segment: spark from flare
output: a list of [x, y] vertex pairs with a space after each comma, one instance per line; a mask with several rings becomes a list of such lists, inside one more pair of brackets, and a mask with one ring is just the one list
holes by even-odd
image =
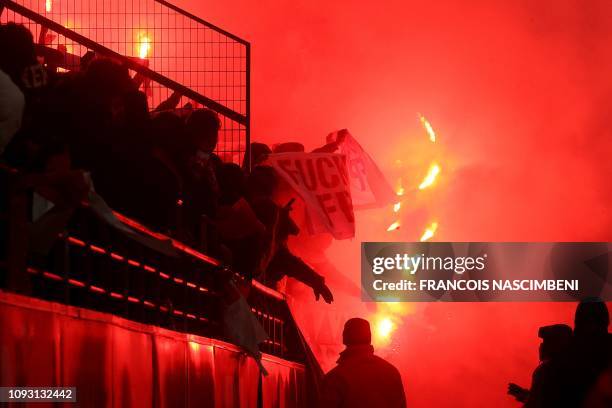
[[[426, 175], [418, 186], [418, 190], [424, 190], [434, 185], [441, 171], [440, 165], [434, 161], [430, 165]], [[393, 204], [393, 211], [396, 215], [400, 212], [406, 191], [403, 185], [401, 176], [397, 181], [396, 194], [400, 198]], [[422, 114], [416, 114], [426, 132], [431, 143], [436, 143], [436, 133], [431, 124]], [[433, 222], [424, 232], [421, 238], [421, 241], [426, 241], [432, 238], [434, 235], [438, 226], [438, 222]], [[400, 228], [400, 218], [387, 227], [387, 232], [391, 232]], [[402, 163], [399, 159], [395, 161], [396, 166], [401, 167]], [[410, 188], [410, 194], [417, 191]]]
[[419, 114], [419, 118], [421, 123], [425, 129], [429, 137], [429, 140], [433, 143], [437, 142], [436, 141], [436, 134], [432, 126], [428, 120], [422, 115]]
[[403, 187], [402, 178], [399, 178], [397, 183], [396, 194], [396, 195], [401, 197], [402, 196], [405, 194], [405, 188]]
[[436, 231], [438, 227], [438, 223], [436, 222], [432, 222], [429, 227], [426, 228], [423, 234], [420, 239], [421, 243], [430, 239], [434, 236]]
[[400, 223], [399, 221], [395, 221], [387, 228], [387, 232], [390, 232], [396, 230], [400, 228]]
[[52, 11], [52, 5], [53, 1], [51, 0], [46, 0], [45, 3], [45, 10], [47, 13]]
[[[405, 193], [405, 190], [402, 184], [402, 178], [399, 178], [397, 184], [396, 192], [395, 192], [398, 197], [402, 197]], [[389, 232], [397, 229], [400, 227], [400, 223], [398, 219], [388, 227], [387, 231]], [[400, 211], [401, 207], [401, 201], [397, 201], [393, 206], [393, 211], [394, 213], [398, 213]]]
[[427, 174], [419, 186], [419, 190], [422, 190], [427, 188], [434, 184], [435, 181], [441, 170], [439, 165], [436, 163], [432, 163], [429, 169]]

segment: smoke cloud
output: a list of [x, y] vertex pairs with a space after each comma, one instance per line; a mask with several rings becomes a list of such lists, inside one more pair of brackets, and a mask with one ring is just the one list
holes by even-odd
[[[402, 228], [389, 234], [385, 229], [395, 218], [390, 208], [357, 213], [358, 231], [355, 240], [334, 243], [326, 253], [338, 269], [358, 283], [359, 242], [417, 240], [432, 218], [440, 224], [434, 240], [499, 241], [612, 240], [612, 159], [612, 74], [612, 55], [609, 48], [612, 38], [612, 2], [606, 0], [476, 1], [305, 1], [235, 0], [231, 1], [175, 0], [178, 5], [252, 42], [252, 139], [266, 142], [301, 141], [310, 149], [322, 144], [328, 132], [347, 127], [379, 164], [392, 184], [401, 176], [405, 182], [416, 186], [432, 157], [441, 164], [440, 179], [432, 190], [413, 195], [401, 213]], [[572, 323], [574, 304], [443, 304], [417, 305], [394, 334], [393, 346], [381, 351], [401, 368], [411, 407], [518, 406], [504, 391], [509, 380], [528, 386], [532, 369], [537, 365], [537, 327], [557, 322]], [[419, 111], [429, 119], [439, 135], [435, 148], [428, 143], [416, 115]], [[351, 311], [355, 300], [348, 297], [331, 307]], [[319, 304], [306, 308], [313, 313], [330, 306]], [[340, 332], [342, 322], [334, 322], [328, 330]], [[343, 284], [335, 279], [335, 292]], [[324, 365], [333, 365], [331, 357]]]

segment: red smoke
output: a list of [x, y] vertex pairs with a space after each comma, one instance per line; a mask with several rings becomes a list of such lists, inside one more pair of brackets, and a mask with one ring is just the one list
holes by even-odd
[[[612, 113], [612, 61], [609, 46], [612, 35], [612, 2], [606, 0], [478, 1], [301, 1], [237, 0], [233, 1], [175, 0], [178, 5], [252, 42], [252, 139], [266, 142], [303, 141], [309, 149], [323, 143], [327, 132], [347, 127], [393, 181], [398, 172], [392, 166], [398, 158], [419, 170], [426, 161], [418, 140], [424, 137], [416, 116], [419, 111], [433, 122], [443, 154], [441, 182], [429, 196], [419, 198], [422, 209], [405, 216], [403, 227], [394, 234], [386, 233], [388, 209], [357, 214], [358, 238], [334, 244], [326, 254], [347, 275], [357, 278], [360, 240], [418, 240], [424, 224], [434, 215], [440, 223], [435, 240], [495, 241], [612, 240], [612, 191], [609, 178], [612, 173], [612, 136], [609, 123]], [[401, 368], [411, 407], [518, 406], [504, 391], [508, 380], [526, 385], [537, 362], [537, 327], [555, 322], [572, 322], [574, 304], [419, 304], [395, 335], [399, 352], [389, 357]], [[329, 306], [319, 304], [309, 309], [314, 313]]]

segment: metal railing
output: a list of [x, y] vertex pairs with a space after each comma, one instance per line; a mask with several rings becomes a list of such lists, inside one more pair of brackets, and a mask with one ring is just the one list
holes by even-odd
[[[18, 188], [19, 173], [0, 167], [0, 288], [56, 302], [110, 313], [136, 321], [213, 338], [224, 339], [222, 328], [223, 305], [226, 300], [224, 289], [229, 277], [241, 284], [238, 276], [222, 266], [220, 262], [177, 241], [155, 232], [120, 214], [115, 214], [120, 221], [145, 238], [167, 243], [173, 252], [162, 251], [131, 237], [104, 221], [86, 206], [77, 208], [47, 254], [40, 255], [28, 250], [30, 237], [28, 230], [31, 225], [31, 192]], [[253, 281], [248, 291], [247, 300], [252, 311], [270, 337], [261, 347], [262, 351], [288, 360], [303, 361], [304, 355], [297, 328], [282, 294]]]
[[89, 51], [116, 59], [140, 76], [140, 88], [147, 94], [150, 106], [154, 108], [174, 94], [181, 95], [179, 107], [188, 103], [193, 107], [204, 106], [214, 110], [220, 115], [222, 125], [217, 152], [225, 160], [239, 163], [249, 159], [250, 121], [250, 46], [248, 42], [164, 1], [156, 0], [0, 0], [1, 15], [0, 22], [5, 23], [11, 21], [25, 25], [33, 34], [39, 50], [43, 50], [59, 59], [58, 69], [78, 70], [83, 56]]

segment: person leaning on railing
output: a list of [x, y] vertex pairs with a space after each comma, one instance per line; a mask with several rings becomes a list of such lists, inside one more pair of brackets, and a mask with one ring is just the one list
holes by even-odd
[[318, 300], [321, 295], [327, 303], [333, 302], [333, 295], [325, 283], [324, 279], [302, 260], [291, 253], [287, 246], [287, 237], [298, 232], [298, 228], [290, 217], [291, 205], [280, 207], [272, 199], [277, 180], [273, 169], [266, 166], [256, 166], [247, 178], [238, 164], [224, 164], [219, 168], [218, 177], [220, 193], [218, 214], [212, 222], [220, 234], [223, 244], [230, 252], [229, 262], [233, 269], [248, 279], [256, 278], [261, 282], [273, 288], [285, 275], [298, 280], [312, 288]]
[[272, 198], [277, 184], [277, 177], [273, 169], [267, 166], [256, 166], [249, 177], [246, 192], [247, 199], [258, 219], [266, 226], [266, 252], [262, 255], [259, 269], [260, 273], [259, 280], [273, 288], [285, 276], [291, 277], [311, 287], [317, 300], [321, 295], [327, 303], [333, 302], [333, 295], [325, 283], [325, 279], [301, 259], [293, 254], [287, 246], [287, 240], [290, 235], [296, 235], [300, 230], [290, 217], [292, 200], [283, 207], [278, 206]]

